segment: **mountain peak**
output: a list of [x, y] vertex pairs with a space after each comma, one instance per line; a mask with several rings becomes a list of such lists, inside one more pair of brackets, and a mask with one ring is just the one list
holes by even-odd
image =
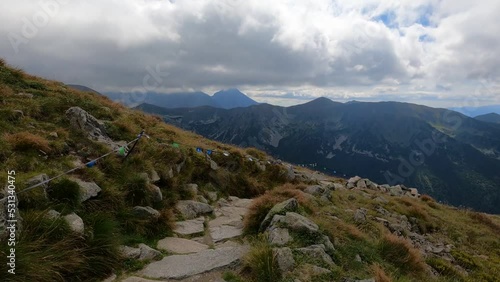
[[246, 107], [259, 104], [247, 96], [238, 89], [236, 88], [230, 88], [228, 89], [222, 90], [215, 93], [212, 97], [219, 107], [227, 109], [232, 108], [242, 107]]

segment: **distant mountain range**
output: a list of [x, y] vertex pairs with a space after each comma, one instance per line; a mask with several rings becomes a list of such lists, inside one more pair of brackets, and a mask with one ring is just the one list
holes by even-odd
[[492, 113], [500, 114], [500, 105], [489, 105], [491, 106], [471, 107], [460, 107], [450, 108], [450, 110], [456, 111], [470, 117], [474, 117], [487, 114]]
[[413, 104], [393, 102], [365, 103], [338, 103], [325, 98], [320, 98], [305, 104], [286, 108], [264, 104], [256, 105], [244, 108], [224, 109], [207, 106], [188, 109], [168, 109], [146, 104], [137, 107], [146, 112], [162, 115], [165, 121], [216, 140], [243, 146], [257, 147], [285, 160], [298, 164], [312, 165], [316, 168], [331, 174], [346, 176], [361, 175], [380, 183], [403, 184], [416, 187], [442, 201], [452, 204], [472, 207], [478, 210], [500, 213], [500, 125], [481, 121], [450, 110], [432, 108]]
[[486, 122], [495, 123], [500, 124], [500, 115], [495, 113], [488, 113], [490, 114], [479, 115], [481, 116], [476, 116], [475, 119]]
[[201, 91], [195, 92], [171, 93], [167, 94], [150, 92], [142, 94], [126, 93], [107, 93], [103, 94], [114, 100], [131, 107], [145, 103], [165, 108], [190, 108], [204, 106], [227, 109], [242, 107], [246, 107], [259, 104], [237, 89], [228, 89], [226, 90], [222, 90], [211, 96]]

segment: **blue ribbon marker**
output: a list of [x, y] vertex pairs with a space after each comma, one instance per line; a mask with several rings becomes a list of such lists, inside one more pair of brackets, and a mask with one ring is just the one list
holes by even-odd
[[93, 167], [94, 165], [95, 167], [96, 161], [94, 160], [92, 161], [86, 164], [88, 165], [85, 165], [89, 168]]

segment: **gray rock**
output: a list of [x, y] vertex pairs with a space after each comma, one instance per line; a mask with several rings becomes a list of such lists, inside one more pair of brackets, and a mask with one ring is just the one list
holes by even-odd
[[359, 208], [361, 209], [357, 209], [354, 215], [354, 218], [355, 222], [360, 223], [362, 223], [366, 221], [367, 210], [363, 208]]
[[161, 190], [158, 186], [152, 184], [149, 186], [151, 195], [154, 202], [161, 202], [163, 200], [163, 196]]
[[365, 179], [363, 179], [359, 180], [356, 184], [356, 187], [359, 189], [367, 189], [367, 187]]
[[370, 278], [366, 279], [360, 280], [355, 280], [355, 282], [376, 282], [375, 278]]
[[205, 214], [209, 214], [213, 212], [213, 208], [209, 205], [204, 203], [199, 202], [190, 200], [186, 200], [182, 201], [179, 201], [176, 206], [177, 211], [179, 211], [184, 218], [187, 219], [192, 219]]
[[119, 247], [119, 251], [122, 255], [123, 257], [131, 259], [138, 259], [141, 253], [141, 251], [139, 248], [135, 248], [123, 245]]
[[158, 183], [156, 182], [160, 181], [160, 177], [156, 171], [156, 170], [153, 169], [151, 172], [151, 176], [150, 177], [151, 183]]
[[209, 248], [209, 246], [195, 241], [186, 239], [172, 237], [168, 237], [158, 241], [157, 248], [163, 250], [167, 251], [171, 253], [181, 254], [196, 253], [205, 250]]
[[77, 178], [71, 178], [71, 180], [75, 182], [79, 185], [80, 195], [80, 203], [87, 201], [87, 200], [97, 196], [99, 192], [101, 192], [102, 189], [94, 182], [86, 182], [81, 180]]
[[218, 226], [210, 227], [209, 229], [212, 239], [215, 243], [228, 239], [234, 238], [242, 235], [243, 233], [243, 228], [241, 227], [230, 225], [222, 225]]
[[307, 231], [311, 233], [317, 232], [319, 229], [318, 225], [317, 225], [313, 222], [307, 218], [301, 215], [294, 212], [287, 212], [284, 219], [284, 222], [289, 229], [296, 230], [303, 230]]
[[333, 183], [333, 189], [336, 190], [343, 190], [347, 188], [342, 184], [338, 183]]
[[328, 236], [324, 235], [322, 239], [323, 239], [322, 242], [325, 247], [325, 250], [330, 253], [332, 253], [336, 251], [334, 246], [330, 240]]
[[360, 262], [361, 264], [362, 260], [359, 254], [356, 254], [355, 259], [356, 262]]
[[395, 185], [397, 186], [392, 186], [388, 188], [388, 190], [391, 196], [400, 196], [404, 195], [404, 193], [401, 186], [399, 185]]
[[147, 260], [156, 258], [161, 256], [161, 252], [158, 251], [142, 243], [140, 244], [139, 245], [140, 253], [139, 260]]
[[379, 196], [375, 198], [374, 201], [384, 204], [387, 204], [389, 202], [386, 198], [382, 196]]
[[296, 199], [295, 198], [291, 198], [287, 200], [277, 204], [268, 212], [265, 218], [262, 222], [260, 226], [260, 231], [264, 231], [267, 227], [275, 215], [283, 215], [289, 212], [297, 211], [298, 207], [298, 203]]
[[325, 252], [325, 248], [324, 245], [311, 245], [311, 246], [304, 248], [300, 248], [296, 249], [301, 253], [314, 259], [317, 259], [321, 260], [327, 264], [331, 266], [335, 265], [335, 264], [330, 256]]
[[211, 200], [210, 201], [214, 202], [217, 201], [218, 197], [216, 192], [206, 192], [207, 197]]
[[60, 213], [54, 210], [49, 210], [45, 216], [46, 218], [51, 219], [56, 219], [60, 217]]
[[295, 180], [296, 176], [294, 171], [293, 166], [289, 166], [287, 170], [287, 178], [290, 182], [291, 181]]
[[57, 132], [53, 132], [49, 133], [49, 137], [50, 136], [54, 138], [58, 138], [58, 136]]
[[306, 263], [303, 265], [303, 269], [304, 267], [310, 275], [315, 276], [331, 273], [331, 271], [327, 269], [314, 265]]
[[74, 212], [63, 217], [65, 219], [69, 226], [72, 231], [83, 234], [84, 230], [84, 223], [82, 219], [77, 215]]
[[237, 264], [248, 251], [248, 247], [244, 246], [240, 246], [236, 247], [225, 247], [217, 249], [209, 249], [194, 254], [182, 255], [174, 255], [165, 257], [160, 261], [154, 262], [146, 266], [140, 273], [143, 276], [158, 279], [181, 279], [185, 278]]
[[282, 246], [286, 245], [286, 244], [292, 240], [292, 238], [289, 233], [288, 229], [284, 228], [273, 228], [269, 230], [268, 239], [269, 244], [273, 245]]
[[[107, 136], [106, 131], [104, 124], [99, 121], [94, 117], [79, 107], [70, 107], [66, 112], [66, 116], [69, 120], [72, 127], [76, 129], [84, 132], [88, 137], [103, 143], [110, 145], [114, 144], [111, 139]], [[114, 147], [119, 148], [115, 145]]]
[[22, 110], [13, 110], [13, 117], [15, 120], [19, 120], [23, 118], [24, 116], [24, 114]]
[[274, 248], [273, 251], [273, 255], [275, 256], [279, 269], [282, 274], [284, 274], [292, 270], [293, 270], [295, 263], [291, 249], [287, 247], [283, 247], [285, 248]]
[[215, 171], [218, 170], [219, 167], [218, 166], [216, 162], [212, 160], [210, 160], [210, 168]]
[[412, 197], [418, 197], [419, 195], [418, 190], [415, 188], [409, 188], [409, 193], [411, 196]]
[[203, 232], [204, 232], [204, 223], [205, 219], [202, 217], [198, 218], [184, 221], [176, 222], [176, 227], [174, 228], [174, 232], [178, 234], [185, 235], [190, 235], [197, 234]]
[[174, 177], [173, 169], [171, 167], [167, 173], [167, 178], [170, 179]]
[[306, 193], [310, 194], [314, 196], [319, 196], [323, 194], [326, 190], [322, 186], [318, 185], [311, 185], [313, 186], [309, 186], [303, 191]]
[[158, 218], [160, 217], [160, 213], [156, 210], [148, 206], [145, 207], [141, 206], [135, 206], [133, 209], [133, 214], [138, 217], [141, 218], [147, 219]]
[[353, 177], [348, 180], [348, 183], [356, 184], [360, 179], [361, 181], [361, 177], [357, 176], [355, 176]]

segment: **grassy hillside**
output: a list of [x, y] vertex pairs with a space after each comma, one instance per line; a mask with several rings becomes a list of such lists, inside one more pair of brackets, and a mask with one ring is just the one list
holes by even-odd
[[[196, 183], [201, 193], [215, 192], [221, 197], [230, 196], [255, 198], [246, 220], [246, 236], [243, 240], [252, 243], [252, 248], [242, 268], [224, 275], [226, 281], [292, 281], [296, 278], [306, 281], [351, 281], [372, 277], [379, 281], [496, 281], [500, 272], [500, 221], [498, 217], [440, 205], [428, 197], [414, 198], [390, 196], [379, 191], [339, 189], [329, 190], [325, 199], [304, 193], [308, 186], [319, 182], [310, 177], [289, 179], [289, 168], [277, 162], [268, 162], [264, 171], [248, 156], [265, 161], [268, 157], [258, 150], [238, 148], [212, 141], [163, 123], [161, 119], [128, 109], [98, 94], [74, 90], [60, 83], [31, 76], [0, 61], [0, 182], [7, 183], [7, 171], [15, 170], [17, 193], [28, 187], [27, 180], [43, 173], [52, 177], [109, 152], [109, 146], [90, 138], [71, 124], [64, 112], [76, 105], [103, 122], [108, 137], [116, 141], [131, 141], [143, 128], [150, 138], [142, 138], [127, 160], [114, 153], [102, 159], [93, 167], [80, 169], [49, 183], [47, 188], [40, 187], [18, 195], [21, 226], [16, 245], [16, 275], [8, 275], [6, 262], [0, 263], [0, 281], [100, 281], [113, 273], [126, 275], [141, 268], [148, 262], [123, 258], [119, 251], [119, 245], [134, 246], [142, 242], [154, 247], [159, 239], [171, 235], [174, 221], [180, 217], [174, 210], [176, 201], [193, 198], [185, 184]], [[271, 245], [258, 225], [274, 205], [290, 198], [296, 198], [300, 205], [298, 212], [317, 224], [321, 233], [329, 238], [336, 250], [330, 254], [335, 265], [326, 265], [295, 253], [296, 269], [285, 274], [278, 270]], [[64, 215], [75, 213], [83, 219], [86, 230], [82, 233], [73, 232], [64, 219], [47, 217], [48, 210], [54, 210]], [[103, 190], [96, 196], [83, 202], [75, 178], [96, 183]], [[151, 174], [154, 170], [159, 176], [157, 184], [163, 195], [162, 201], [155, 201], [150, 194], [151, 186], [142, 174]], [[133, 212], [134, 206], [150, 206], [160, 212], [160, 216], [153, 219], [138, 218]], [[314, 244], [318, 238], [300, 232], [288, 247], [296, 248]], [[421, 251], [412, 235], [435, 247], [451, 245], [448, 253]], [[196, 152], [195, 147], [228, 152], [228, 156], [218, 153], [210, 157], [220, 167], [215, 171], [205, 155]], [[0, 255], [4, 260], [10, 251], [6, 236], [1, 234]], [[310, 269], [314, 263], [331, 271], [313, 278]], [[365, 221], [355, 220], [353, 216], [361, 207], [366, 209]], [[328, 180], [345, 187], [345, 180], [332, 178]], [[385, 218], [391, 223], [386, 225], [376, 217]], [[395, 226], [410, 223], [399, 231]], [[172, 146], [173, 142], [180, 144], [179, 148]]]

